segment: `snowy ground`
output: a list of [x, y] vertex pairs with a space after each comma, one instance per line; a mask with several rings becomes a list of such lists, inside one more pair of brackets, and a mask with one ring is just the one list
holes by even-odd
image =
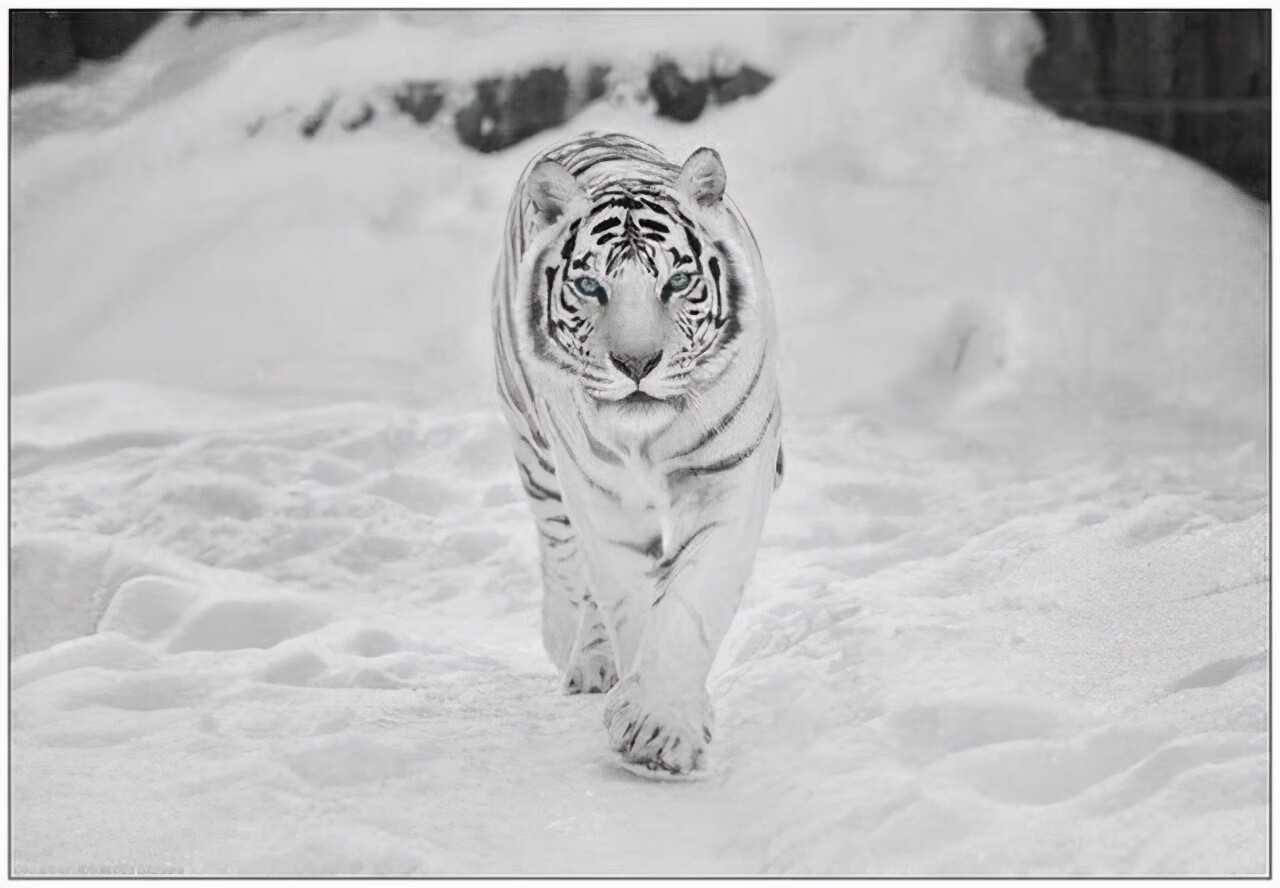
[[[837, 16], [627, 17], [625, 47], [591, 15], [540, 28], [538, 19], [367, 15], [158, 28], [123, 61], [19, 94], [13, 106], [12, 829], [15, 873], [1193, 874], [1265, 872], [1267, 861], [1269, 503], [1265, 476], [1266, 210], [1209, 173], [1147, 144], [1055, 119], [1023, 96], [1019, 79], [1038, 36], [1029, 15], [930, 14]], [[603, 736], [600, 698], [562, 697], [539, 645], [535, 541], [489, 381], [488, 284], [510, 185], [536, 146], [585, 127], [626, 129], [682, 153], [715, 144], [770, 264], [783, 332], [788, 478], [775, 499], [756, 573], [711, 680], [719, 727], [709, 779], [679, 786], [651, 783], [615, 768]], [[402, 78], [499, 72], [589, 45], [612, 57], [670, 44], [690, 59], [714, 47], [705, 32], [780, 75], [766, 92], [682, 126], [608, 103], [507, 152], [485, 157], [404, 121], [304, 142], [287, 126], [245, 139], [248, 120]]]

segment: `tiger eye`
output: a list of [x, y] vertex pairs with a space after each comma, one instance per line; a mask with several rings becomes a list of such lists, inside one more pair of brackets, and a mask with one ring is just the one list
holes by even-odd
[[688, 290], [691, 286], [694, 280], [692, 275], [683, 272], [679, 272], [669, 278], [661, 293], [661, 298], [665, 301]]
[[582, 276], [573, 281], [575, 289], [582, 295], [586, 297], [599, 299], [603, 303], [605, 300], [604, 287], [595, 279], [588, 276]]

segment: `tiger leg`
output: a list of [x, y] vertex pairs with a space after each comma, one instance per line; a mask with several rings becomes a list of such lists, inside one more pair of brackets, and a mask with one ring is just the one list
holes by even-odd
[[700, 769], [714, 728], [713, 708], [705, 686], [714, 658], [739, 605], [763, 525], [763, 508], [756, 517], [714, 525], [671, 561], [658, 564], [659, 578], [647, 597], [628, 608], [643, 627], [635, 638], [633, 656], [628, 642], [620, 639], [620, 653], [625, 651], [625, 675], [610, 693], [603, 718], [612, 748], [630, 763], [678, 775]]
[[539, 522], [543, 575], [543, 639], [546, 652], [563, 677], [563, 689], [568, 694], [606, 692], [617, 682], [617, 671], [614, 660], [612, 639], [602, 620], [598, 607], [589, 593], [577, 539], [566, 519], [554, 517]]
[[592, 575], [601, 612], [613, 633], [621, 677], [608, 696], [604, 716], [611, 747], [627, 761], [676, 774], [697, 770], [712, 728], [710, 699], [704, 687], [712, 653], [710, 644], [686, 629], [698, 626], [698, 616], [688, 612], [687, 594], [656, 603], [659, 593], [652, 577], [656, 561], [603, 544], [593, 547]]
[[572, 653], [564, 673], [564, 691], [569, 694], [584, 693], [603, 693], [609, 691], [617, 682], [618, 674], [613, 652], [613, 643], [597, 606], [593, 600], [588, 599], [583, 602], [579, 609], [579, 629], [571, 649]]
[[610, 745], [627, 762], [675, 774], [688, 773], [700, 769], [714, 729], [714, 714], [705, 683], [714, 654], [704, 622], [698, 613], [696, 604], [680, 598], [661, 602], [649, 616], [633, 668], [610, 692], [603, 717]]

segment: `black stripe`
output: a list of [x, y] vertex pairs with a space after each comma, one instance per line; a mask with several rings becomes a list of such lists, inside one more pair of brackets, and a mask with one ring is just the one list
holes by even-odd
[[687, 224], [684, 226], [686, 234], [688, 240], [695, 259], [698, 259], [702, 253], [702, 246], [699, 240], [695, 234], [692, 225]]
[[530, 497], [538, 501], [545, 501], [550, 500], [558, 502], [562, 501], [560, 494], [533, 481], [530, 471], [524, 465], [518, 463], [522, 485]]
[[642, 227], [658, 232], [664, 233], [669, 233], [670, 230], [668, 226], [654, 220], [644, 219], [643, 218], [638, 220], [638, 224]]
[[597, 204], [596, 211], [601, 211], [615, 207], [621, 207], [630, 210], [643, 209], [644, 205], [638, 200], [628, 194], [622, 194], [610, 198]]
[[567, 232], [565, 241], [561, 253], [562, 259], [566, 261], [571, 257], [576, 239], [577, 233], [582, 220], [578, 219], [571, 223]]
[[563, 537], [559, 537], [540, 529], [541, 536], [547, 543], [549, 547], [554, 549], [577, 540], [577, 536]]
[[554, 293], [555, 280], [558, 272], [558, 266], [549, 266], [546, 270], [547, 285], [546, 304], [546, 319], [549, 336], [553, 330], [552, 311], [552, 301]]
[[728, 344], [740, 333], [741, 327], [738, 317], [740, 310], [742, 298], [742, 288], [738, 277], [734, 272], [733, 264], [730, 258], [730, 253], [723, 242], [717, 242], [716, 247], [725, 258], [726, 262], [726, 269], [724, 294], [728, 304], [725, 317], [718, 325], [724, 327], [722, 344]]
[[590, 234], [593, 235], [598, 235], [620, 224], [620, 220], [615, 217], [601, 222], [591, 229]]
[[[623, 155], [615, 153], [602, 153], [595, 157], [588, 159], [584, 162], [575, 162], [570, 170], [576, 177], [580, 177], [585, 173], [598, 164], [626, 159]], [[599, 148], [603, 147], [592, 143], [592, 145], [585, 146], [587, 151], [593, 148]], [[575, 160], [581, 160], [583, 155], [579, 155]]]
[[588, 474], [578, 461], [571, 448], [567, 447], [565, 449], [570, 459], [578, 469], [583, 478], [587, 481], [589, 485], [612, 500], [618, 502], [621, 498], [619, 494], [596, 481]]
[[643, 543], [636, 543], [620, 540], [607, 540], [613, 544], [625, 548], [655, 560], [661, 558], [663, 553], [662, 541], [660, 536], [656, 536]]
[[583, 431], [593, 455], [597, 458], [612, 465], [622, 465], [622, 458], [615, 452], [599, 441], [593, 436], [588, 428], [584, 424]]
[[[541, 307], [538, 303], [537, 286], [530, 286], [527, 307], [523, 303], [517, 307], [514, 301], [514, 290], [508, 289], [503, 305], [503, 315], [505, 316], [508, 338], [514, 348], [520, 339], [517, 333], [517, 314], [520, 324], [526, 326], [532, 338], [535, 352], [540, 357], [547, 358], [550, 353], [548, 345], [551, 335], [550, 328], [543, 330], [538, 325], [538, 317]], [[523, 383], [523, 387], [519, 404], [521, 412], [527, 415], [532, 408], [533, 388], [523, 365], [513, 361]], [[551, 249], [548, 245], [537, 256], [533, 267], [541, 267]], [[525, 400], [524, 393], [528, 393], [529, 399]], [[548, 324], [550, 318], [548, 305]]]
[[[530, 440], [522, 434], [519, 434], [520, 441], [527, 446], [542, 469], [554, 477], [556, 473], [555, 467], [547, 461], [539, 447], [535, 446]], [[547, 445], [544, 440], [541, 445], [545, 448]]]
[[563, 432], [555, 418], [551, 414], [551, 420], [564, 444], [564, 451], [584, 479], [589, 485], [615, 502], [620, 502], [621, 498], [619, 494], [596, 481], [589, 475], [578, 460], [573, 448], [568, 445], [569, 438]]
[[759, 447], [772, 424], [776, 412], [777, 404], [772, 408], [761, 431], [753, 443], [744, 450], [715, 462], [702, 466], [677, 469], [667, 474], [668, 483], [674, 484], [688, 477], [717, 473], [729, 470], [739, 465], [752, 455]]
[[[718, 521], [712, 521], [702, 527], [689, 536], [673, 554], [663, 560], [650, 571], [650, 576], [658, 580], [659, 585], [668, 585], [678, 561], [693, 543], [704, 534], [721, 523]], [[660, 595], [653, 601], [652, 606], [656, 606], [666, 595], [669, 587], [663, 589]]]
[[537, 447], [530, 447], [537, 462], [542, 469], [554, 477], [556, 473], [555, 467], [544, 457], [542, 452]]
[[550, 450], [550, 445], [546, 438], [541, 433], [539, 429], [533, 425], [532, 421], [529, 422], [529, 430], [532, 437], [537, 448], [544, 452]]
[[755, 390], [762, 375], [765, 361], [763, 354], [754, 375], [746, 391], [734, 405], [726, 412], [722, 418], [698, 439], [692, 446], [681, 452], [673, 455], [670, 459], [675, 459], [687, 456], [698, 450], [716, 437], [728, 427]]

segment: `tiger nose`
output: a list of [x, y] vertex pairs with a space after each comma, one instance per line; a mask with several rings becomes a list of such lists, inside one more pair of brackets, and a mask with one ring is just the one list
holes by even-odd
[[613, 365], [629, 378], [638, 383], [659, 364], [663, 355], [662, 350], [650, 355], [609, 354]]

